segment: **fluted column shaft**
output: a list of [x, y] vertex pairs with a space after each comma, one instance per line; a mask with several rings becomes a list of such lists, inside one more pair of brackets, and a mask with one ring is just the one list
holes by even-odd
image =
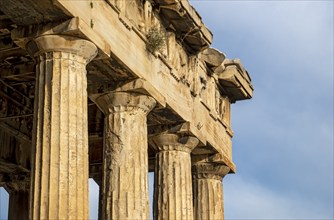
[[102, 219], [149, 219], [149, 205], [148, 182], [148, 157], [147, 152], [148, 148], [147, 135], [147, 114], [152, 110], [156, 103], [154, 99], [148, 96], [134, 93], [118, 92], [111, 92], [100, 96], [94, 100], [105, 115], [104, 145], [103, 166], [102, 199]]
[[173, 134], [161, 134], [152, 138], [153, 145], [157, 151], [156, 158], [155, 171], [154, 194], [154, 219], [164, 220], [167, 219], [193, 219], [192, 183], [191, 172], [191, 162], [190, 153], [194, 147], [198, 144], [198, 139], [194, 137], [184, 137], [180, 138], [179, 135]]
[[226, 166], [219, 164], [215, 164], [201, 163], [193, 166], [193, 182], [194, 204], [194, 218], [199, 220], [214, 219], [224, 219], [223, 194], [223, 187], [222, 180], [224, 176], [228, 173], [230, 169]]
[[35, 110], [34, 123], [32, 177], [30, 207], [30, 219], [89, 219], [88, 182], [88, 142], [87, 95], [86, 64], [97, 54], [97, 48], [93, 43], [79, 38], [57, 35], [45, 35], [37, 38], [27, 44], [27, 50], [37, 60], [36, 75]]

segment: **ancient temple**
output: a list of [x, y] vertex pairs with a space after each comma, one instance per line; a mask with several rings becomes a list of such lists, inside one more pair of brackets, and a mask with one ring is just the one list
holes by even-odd
[[[225, 175], [236, 171], [232, 158], [231, 103], [251, 98], [253, 89], [249, 75], [238, 59], [227, 59], [224, 53], [210, 47], [213, 35], [203, 23], [200, 16], [187, 0], [0, 0], [0, 185], [10, 193], [8, 219], [89, 219], [88, 179], [92, 178], [100, 185], [99, 200], [99, 219], [223, 219], [223, 179]], [[153, 217], [149, 213], [148, 172], [154, 172], [154, 188]]]

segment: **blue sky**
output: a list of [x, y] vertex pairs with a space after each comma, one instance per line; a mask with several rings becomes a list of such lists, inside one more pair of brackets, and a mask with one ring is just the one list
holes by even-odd
[[233, 139], [233, 159], [237, 167], [237, 174], [225, 177], [224, 183], [226, 219], [333, 219], [333, 26], [333, 1], [204, 1], [191, 1], [213, 33], [214, 39], [213, 47], [218, 48], [230, 58], [239, 58], [250, 73], [255, 90], [253, 100], [238, 102], [232, 106], [232, 125], [235, 135]]
[[[333, 1], [226, 1], [192, 0], [191, 4], [198, 10], [205, 23], [214, 34], [213, 46], [226, 54], [228, 58], [239, 58], [250, 73], [255, 90], [253, 100], [238, 102], [232, 106], [232, 125], [235, 135], [233, 139], [233, 160], [237, 166], [237, 174], [224, 177], [225, 219], [333, 219], [333, 58]], [[6, 212], [6, 194], [0, 190], [0, 218], [5, 218]], [[91, 187], [91, 201], [97, 201], [96, 187]], [[91, 216], [95, 218], [97, 209], [96, 202], [91, 203]]]

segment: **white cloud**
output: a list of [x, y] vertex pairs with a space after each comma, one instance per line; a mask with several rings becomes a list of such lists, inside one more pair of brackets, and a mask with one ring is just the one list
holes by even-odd
[[304, 219], [302, 220], [311, 219], [332, 219], [332, 212], [314, 201], [306, 199], [307, 195], [304, 197], [298, 197], [298, 195], [290, 194], [283, 194], [266, 187], [259, 183], [251, 179], [244, 179], [239, 175], [233, 177], [229, 176], [225, 177], [224, 183], [225, 215], [226, 219], [276, 219]]
[[[282, 69], [286, 73], [290, 73], [285, 68], [301, 64], [299, 67], [308, 66], [318, 66], [325, 62], [326, 65], [330, 65], [331, 61], [330, 56], [333, 56], [333, 21], [332, 17], [333, 11], [333, 2], [329, 1], [220, 1], [192, 1], [203, 18], [205, 22], [213, 32], [214, 36], [214, 46], [226, 52], [229, 57], [237, 57], [246, 58], [243, 62], [249, 66], [253, 66], [252, 63], [258, 66], [265, 65], [274, 66]], [[332, 77], [332, 72], [321, 72], [316, 75], [326, 75], [326, 77]], [[290, 76], [295, 77], [297, 75], [305, 75], [305, 72], [296, 72]], [[250, 55], [254, 56], [252, 60], [248, 60]], [[270, 76], [270, 73], [260, 72]]]

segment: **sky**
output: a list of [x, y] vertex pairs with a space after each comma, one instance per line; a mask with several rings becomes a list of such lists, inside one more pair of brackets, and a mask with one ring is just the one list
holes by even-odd
[[[229, 59], [239, 58], [250, 74], [255, 91], [253, 99], [238, 102], [232, 106], [232, 128], [234, 132], [233, 145], [233, 160], [237, 167], [237, 173], [224, 178], [225, 219], [263, 219], [267, 220], [290, 219], [310, 220], [333, 219], [333, 107], [333, 1], [295, 1], [283, 0], [279, 1], [191, 0], [191, 4], [195, 7], [214, 36], [213, 47], [225, 53]], [[90, 180], [91, 218], [97, 218], [97, 188], [94, 182]], [[6, 218], [6, 205], [7, 196], [4, 190], [0, 190], [0, 218]], [[152, 196], [152, 175], [150, 175], [150, 193]]]
[[237, 167], [237, 173], [224, 178], [225, 219], [333, 219], [333, 27], [333, 1], [190, 1], [199, 12], [202, 18], [214, 35], [213, 47], [225, 53], [228, 58], [240, 58], [251, 77], [255, 90], [253, 99], [238, 102], [232, 106], [232, 128], [234, 132], [233, 145], [233, 160]]

